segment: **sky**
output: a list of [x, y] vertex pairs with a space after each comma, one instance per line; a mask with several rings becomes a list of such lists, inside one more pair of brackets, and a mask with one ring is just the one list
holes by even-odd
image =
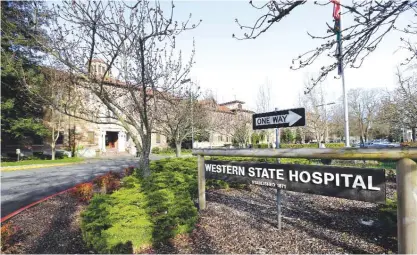
[[[269, 81], [271, 89], [272, 108], [277, 107], [281, 109], [298, 106], [298, 97], [304, 90], [306, 77], [313, 75], [319, 70], [323, 62], [319, 61], [311, 66], [297, 71], [290, 70], [292, 59], [305, 52], [318, 46], [322, 41], [311, 40], [306, 31], [318, 35], [326, 34], [326, 21], [333, 26], [332, 11], [333, 6], [319, 7], [314, 5], [312, 1], [296, 9], [279, 23], [274, 24], [267, 32], [254, 40], [239, 41], [233, 38], [231, 34], [242, 35], [240, 28], [235, 22], [236, 17], [244, 24], [252, 24], [263, 13], [249, 6], [248, 1], [208, 1], [196, 0], [194, 1], [175, 1], [174, 20], [184, 20], [191, 12], [193, 21], [203, 20], [201, 25], [194, 30], [185, 32], [177, 38], [177, 46], [186, 54], [191, 51], [193, 38], [196, 43], [196, 62], [191, 72], [190, 78], [199, 84], [202, 90], [211, 89], [217, 96], [218, 102], [224, 102], [236, 99], [246, 102], [245, 107], [256, 111], [256, 100], [259, 86]], [[374, 88], [393, 89], [396, 84], [394, 75], [396, 68], [405, 58], [405, 52], [397, 51], [400, 44], [398, 32], [388, 35], [379, 46], [365, 61], [360, 69], [345, 69], [346, 88]], [[335, 102], [342, 94], [342, 84], [340, 79], [333, 79], [337, 71], [333, 72], [326, 80], [323, 85], [327, 92], [328, 101]], [[410, 15], [402, 18], [399, 23], [412, 19]], [[161, 1], [168, 6], [171, 2]]]
[[[192, 14], [191, 21], [197, 23], [201, 18], [202, 22], [195, 30], [187, 31], [178, 36], [176, 43], [177, 49], [182, 51], [185, 61], [191, 52], [194, 39], [196, 46], [195, 64], [191, 71], [190, 78], [201, 87], [202, 91], [210, 90], [216, 95], [218, 103], [236, 100], [246, 101], [245, 108], [256, 111], [257, 92], [262, 84], [269, 83], [270, 88], [271, 108], [286, 109], [299, 106], [299, 95], [303, 93], [307, 77], [316, 75], [323, 64], [336, 61], [330, 58], [319, 59], [312, 65], [299, 70], [290, 70], [292, 60], [301, 54], [315, 48], [324, 41], [314, 40], [307, 35], [307, 31], [314, 35], [325, 35], [327, 30], [326, 22], [333, 27], [332, 4], [324, 7], [315, 5], [312, 0], [293, 10], [291, 14], [272, 26], [269, 30], [254, 40], [246, 40], [240, 41], [233, 38], [231, 34], [244, 35], [242, 31], [235, 21], [237, 17], [242, 24], [252, 25], [265, 11], [252, 8], [247, 0], [189, 0], [187, 1], [175, 1], [174, 20], [184, 21]], [[395, 72], [397, 67], [407, 56], [405, 51], [398, 51], [400, 44], [400, 34], [395, 31], [386, 36], [373, 53], [367, 57], [360, 69], [345, 69], [345, 82], [347, 90], [355, 88], [370, 88], [393, 89], [396, 85]], [[342, 80], [332, 78], [338, 73], [335, 69], [322, 84], [326, 92], [326, 103], [333, 102], [339, 103], [342, 93]], [[409, 12], [398, 20], [399, 26], [414, 18]], [[170, 10], [171, 1], [164, 0], [159, 0], [163, 9]], [[350, 22], [349, 17], [343, 18], [342, 22], [346, 27]], [[265, 2], [254, 0], [257, 5]]]

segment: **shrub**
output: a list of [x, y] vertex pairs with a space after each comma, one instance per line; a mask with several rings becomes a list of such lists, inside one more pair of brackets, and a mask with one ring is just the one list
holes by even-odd
[[158, 147], [154, 147], [153, 149], [152, 147], [151, 153], [154, 154], [159, 154], [160, 152], [160, 148]]
[[134, 253], [134, 249], [138, 249], [152, 245], [152, 237], [153, 225], [146, 211], [146, 198], [139, 188], [139, 184], [136, 179], [134, 188], [122, 188], [110, 195], [106, 194], [99, 194], [95, 195], [87, 209], [82, 214], [82, 221], [81, 228], [84, 239], [89, 246], [94, 248], [98, 253]]
[[413, 147], [413, 148], [417, 147], [417, 142], [403, 142], [399, 145], [402, 147]]
[[110, 171], [110, 172], [101, 176], [96, 177], [93, 181], [93, 183], [97, 185], [100, 189], [101, 188], [102, 193], [110, 193], [119, 188], [120, 184], [120, 180], [118, 180], [122, 177], [118, 173]]
[[83, 183], [75, 186], [71, 192], [72, 194], [78, 198], [79, 198], [80, 201], [88, 201], [92, 198], [93, 194], [93, 184], [89, 183]]
[[188, 232], [193, 229], [197, 219], [197, 210], [192, 200], [197, 198], [196, 159], [192, 158], [185, 159], [170, 159], [151, 162], [151, 176], [145, 179], [139, 178], [133, 175], [123, 178], [121, 188], [111, 194], [99, 194], [94, 196], [86, 210], [82, 215], [82, 223], [81, 227], [84, 239], [86, 243], [100, 253], [132, 253], [149, 249], [153, 245], [157, 245], [178, 234]]
[[256, 144], [255, 147], [258, 148], [268, 148], [268, 144]]
[[[318, 144], [280, 144], [280, 148], [294, 149], [301, 148], [318, 148]], [[326, 143], [325, 146], [327, 148], [341, 148], [345, 147], [344, 143]]]
[[9, 245], [10, 245], [10, 241], [13, 235], [15, 234], [16, 230], [14, 227], [12, 227], [11, 223], [5, 223], [7, 224], [2, 224], [1, 229], [1, 248], [2, 250]]
[[124, 174], [125, 176], [129, 176], [133, 174], [135, 168], [132, 166], [128, 167], [124, 169]]

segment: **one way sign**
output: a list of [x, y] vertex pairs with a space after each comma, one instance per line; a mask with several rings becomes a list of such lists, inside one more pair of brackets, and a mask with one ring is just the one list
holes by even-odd
[[305, 108], [295, 108], [297, 109], [292, 109], [276, 111], [272, 112], [255, 114], [253, 116], [253, 130], [262, 129], [288, 127], [305, 126]]

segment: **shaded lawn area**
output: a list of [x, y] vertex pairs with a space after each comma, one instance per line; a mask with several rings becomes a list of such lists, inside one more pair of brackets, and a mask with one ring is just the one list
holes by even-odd
[[47, 160], [38, 159], [34, 160], [24, 160], [16, 162], [3, 162], [1, 163], [1, 167], [12, 166], [21, 166], [28, 165], [43, 164], [47, 164], [66, 163], [71, 163], [82, 162], [85, 160], [82, 158], [63, 158], [65, 159]]

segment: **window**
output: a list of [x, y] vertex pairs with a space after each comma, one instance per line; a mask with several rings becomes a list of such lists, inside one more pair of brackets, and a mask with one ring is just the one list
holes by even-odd
[[87, 134], [88, 140], [88, 144], [94, 144], [95, 133], [93, 131], [89, 131]]
[[61, 131], [59, 132], [59, 136], [56, 142], [57, 145], [62, 145], [64, 142], [64, 133], [65, 132]]
[[159, 143], [157, 144], [161, 143], [161, 138], [160, 134], [156, 134], [156, 143]]

